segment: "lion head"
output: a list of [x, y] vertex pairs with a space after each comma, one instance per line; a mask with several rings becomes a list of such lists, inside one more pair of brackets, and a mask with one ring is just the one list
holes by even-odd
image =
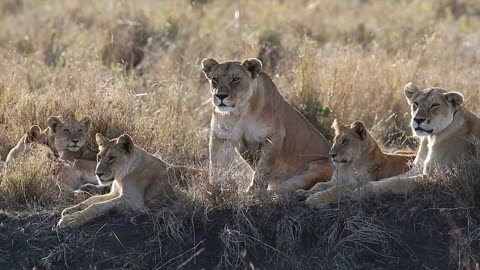
[[99, 152], [97, 156], [97, 160], [96, 175], [99, 182], [105, 185], [112, 183], [114, 179], [125, 176], [131, 167], [132, 161], [134, 158], [134, 144], [132, 139], [128, 134], [124, 134], [117, 138], [110, 140], [98, 133], [96, 135], [96, 141], [99, 147]]
[[88, 132], [91, 126], [92, 121], [89, 116], [85, 116], [79, 121], [72, 117], [67, 118], [63, 122], [59, 117], [51, 116], [48, 120], [48, 125], [51, 130], [54, 143], [55, 147], [57, 151], [70, 151], [74, 152], [78, 151], [85, 145]]
[[44, 149], [47, 154], [47, 158], [54, 159], [56, 154], [50, 146], [49, 133], [49, 129], [42, 130], [39, 126], [33, 124], [27, 132], [20, 140], [16, 146], [10, 151], [6, 159], [7, 164], [12, 160], [17, 158], [20, 155], [30, 155], [38, 149]]
[[210, 83], [213, 103], [217, 112], [231, 112], [243, 107], [247, 103], [251, 96], [253, 91], [252, 84], [262, 69], [262, 64], [260, 60], [253, 58], [245, 60], [241, 62], [235, 61], [228, 61], [220, 64], [212, 58], [207, 58], [202, 60], [202, 69], [206, 77]]
[[335, 118], [332, 127], [335, 131], [335, 135], [332, 147], [329, 153], [332, 160], [336, 166], [341, 166], [346, 164], [351, 163], [362, 158], [363, 154], [367, 149], [365, 148], [369, 146], [368, 141], [368, 134], [365, 125], [362, 121], [356, 121], [350, 125], [341, 126]]
[[29, 130], [23, 138], [23, 143], [27, 144], [30, 143], [35, 143], [48, 145], [49, 141], [48, 138], [48, 129], [42, 130], [41, 129], [38, 125], [32, 125]]
[[448, 92], [439, 88], [429, 88], [421, 90], [414, 84], [410, 82], [404, 88], [404, 93], [411, 108], [411, 114], [412, 118], [411, 123], [411, 127], [417, 136], [426, 136], [438, 133], [447, 128], [452, 122], [455, 114], [462, 104], [464, 99], [463, 95], [457, 92]]

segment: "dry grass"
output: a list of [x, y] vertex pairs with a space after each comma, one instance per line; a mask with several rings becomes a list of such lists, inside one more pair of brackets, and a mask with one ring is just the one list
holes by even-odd
[[[3, 158], [32, 123], [45, 127], [48, 116], [74, 113], [79, 117], [90, 115], [93, 120], [92, 134], [99, 132], [111, 138], [127, 131], [140, 146], [170, 162], [206, 167], [210, 111], [207, 83], [200, 71], [199, 62], [203, 57], [214, 57], [220, 60], [260, 57], [283, 95], [328, 137], [332, 120], [338, 117], [343, 123], [361, 119], [370, 127], [375, 138], [388, 147], [408, 148], [417, 145], [408, 128], [409, 112], [401, 89], [409, 80], [423, 86], [438, 86], [463, 92], [468, 108], [478, 113], [480, 104], [480, 6], [476, 1], [428, 0], [374, 1], [370, 0], [316, 1], [249, 0], [241, 1], [148, 1], [61, 1], [5, 0], [0, 3], [0, 153]], [[343, 203], [334, 209], [309, 210], [285, 197], [264, 198], [260, 201], [236, 193], [213, 210], [204, 195], [202, 184], [193, 182], [179, 192], [181, 199], [127, 222], [121, 215], [111, 217], [114, 223], [126, 222], [129, 230], [112, 229], [105, 218], [81, 231], [56, 234], [49, 231], [61, 206], [72, 201], [49, 188], [52, 181], [46, 160], [23, 161], [2, 176], [0, 191], [0, 220], [9, 228], [21, 227], [28, 233], [7, 232], [0, 227], [0, 237], [22, 240], [28, 234], [33, 240], [17, 247], [32, 250], [29, 261], [8, 252], [13, 247], [0, 244], [0, 263], [13, 263], [11, 268], [36, 266], [40, 268], [103, 266], [109, 268], [175, 267], [183, 264], [185, 269], [199, 265], [228, 269], [257, 267], [280, 269], [378, 269], [404, 269], [423, 266], [452, 269], [472, 269], [479, 260], [478, 203], [478, 172], [466, 163], [436, 177], [420, 192], [406, 196], [383, 197]], [[10, 213], [11, 208], [24, 210], [32, 207], [49, 212], [30, 216], [28, 212]], [[236, 181], [242, 186], [249, 175], [234, 167]], [[48, 252], [39, 252], [41, 245], [42, 240], [48, 244]], [[425, 245], [424, 249], [414, 238], [421, 239]], [[78, 253], [89, 258], [79, 261]], [[37, 233], [31, 224], [39, 224]]]

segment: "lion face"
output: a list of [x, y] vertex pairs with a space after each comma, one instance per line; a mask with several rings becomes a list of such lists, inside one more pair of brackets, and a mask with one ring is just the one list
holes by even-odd
[[74, 152], [80, 150], [84, 145], [86, 141], [87, 134], [91, 126], [91, 118], [88, 116], [86, 116], [79, 121], [73, 118], [69, 118], [64, 121], [54, 116], [53, 116], [48, 119], [48, 125], [51, 129], [55, 147], [57, 151], [72, 151]]
[[367, 131], [365, 126], [363, 122], [359, 121], [354, 122], [350, 125], [344, 126], [339, 125], [337, 120], [335, 119], [333, 123], [332, 127], [335, 131], [335, 135], [333, 145], [329, 153], [330, 156], [335, 166], [342, 166], [357, 160], [361, 158], [363, 151], [362, 147], [366, 139], [367, 135]]
[[411, 127], [417, 136], [427, 136], [441, 132], [449, 126], [452, 122], [456, 112], [463, 103], [463, 95], [457, 92], [448, 92], [442, 89], [436, 88], [428, 88], [421, 91], [414, 83], [408, 83], [404, 89], [404, 93], [411, 108], [411, 114], [412, 118], [411, 123]]
[[217, 112], [232, 112], [244, 106], [248, 101], [252, 94], [252, 84], [254, 80], [258, 75], [262, 68], [262, 64], [259, 60], [254, 58], [245, 60], [241, 63], [237, 61], [228, 61], [220, 64], [215, 60], [211, 58], [207, 58], [202, 61], [202, 69], [206, 77], [209, 81], [212, 95], [212, 101]]
[[131, 164], [131, 160], [133, 159], [134, 145], [132, 138], [126, 134], [120, 136], [119, 138], [110, 140], [98, 133], [96, 135], [96, 141], [99, 147], [100, 152], [97, 156], [96, 176], [100, 183], [104, 185], [107, 185], [114, 181], [114, 179], [123, 177], [127, 174]]

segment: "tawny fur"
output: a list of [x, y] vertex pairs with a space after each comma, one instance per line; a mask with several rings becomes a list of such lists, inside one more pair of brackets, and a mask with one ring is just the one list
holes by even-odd
[[333, 126], [335, 133], [334, 143], [330, 151], [330, 155], [335, 165], [335, 171], [331, 181], [324, 183], [319, 183], [310, 190], [305, 193], [309, 196], [306, 201], [307, 204], [314, 207], [327, 203], [336, 202], [340, 191], [357, 187], [364, 183], [402, 174], [410, 169], [415, 158], [415, 154], [408, 151], [397, 151], [393, 153], [384, 153], [361, 121], [357, 121], [348, 126], [342, 126], [335, 120]]
[[73, 115], [65, 119], [58, 117], [52, 116], [47, 120], [51, 132], [51, 136], [56, 151], [58, 151], [60, 160], [73, 161], [77, 159], [83, 159], [95, 161], [96, 157], [96, 152], [88, 148], [86, 141], [88, 133], [91, 127], [92, 121], [89, 116], [85, 116], [80, 120], [76, 120]]
[[[414, 131], [420, 138], [420, 145], [414, 163], [424, 174], [410, 176], [402, 175], [385, 179], [371, 184], [374, 192], [387, 192], [402, 193], [417, 188], [419, 184], [418, 180], [424, 176], [432, 173], [434, 167], [439, 166], [449, 166], [465, 158], [473, 157], [478, 154], [475, 143], [480, 139], [480, 117], [466, 109], [463, 105], [464, 100], [463, 95], [457, 92], [448, 92], [439, 88], [429, 88], [421, 90], [411, 82], [405, 86], [404, 91], [408, 102], [411, 106], [412, 122], [411, 124]], [[419, 124], [413, 119], [425, 119]]]
[[33, 147], [45, 147], [48, 157], [52, 159], [56, 157], [53, 149], [48, 145], [50, 145], [48, 136], [48, 132], [49, 132], [48, 128], [43, 130], [37, 125], [32, 125], [28, 132], [23, 135], [15, 147], [11, 149], [7, 156], [5, 163], [8, 164], [10, 163], [21, 155], [27, 155], [31, 152], [29, 150]]
[[[248, 190], [259, 190], [292, 191], [311, 188], [315, 183], [329, 181], [333, 172], [333, 167], [328, 157], [329, 143], [305, 118], [284, 99], [269, 76], [261, 71], [262, 65], [258, 59], [247, 59], [242, 62], [230, 61], [220, 64], [212, 58], [202, 60], [202, 68], [211, 86], [212, 100], [214, 104], [211, 122], [210, 147], [210, 183], [223, 178], [222, 174], [229, 170], [233, 157], [232, 152], [224, 151], [232, 145], [254, 172], [250, 185]], [[227, 97], [221, 100], [222, 95]]]
[[139, 211], [145, 208], [145, 202], [155, 199], [165, 199], [173, 195], [173, 186], [178, 178], [187, 175], [195, 176], [206, 175], [208, 171], [200, 169], [196, 169], [184, 166], [177, 166], [166, 163], [159, 158], [148, 153], [144, 150], [134, 144], [130, 136], [125, 134], [116, 139], [110, 140], [97, 133], [96, 139], [100, 149], [99, 158], [97, 164], [96, 173], [100, 182], [107, 184], [113, 181], [111, 190], [108, 194], [102, 195], [94, 196], [72, 207], [66, 208], [62, 213], [62, 217], [58, 224], [58, 227], [72, 227], [79, 226], [104, 213], [114, 208], [123, 208], [135, 211]]

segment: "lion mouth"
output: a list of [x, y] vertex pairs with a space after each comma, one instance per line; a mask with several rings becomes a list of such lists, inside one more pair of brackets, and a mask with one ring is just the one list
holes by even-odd
[[432, 134], [433, 133], [433, 129], [429, 130], [424, 129], [420, 127], [418, 127], [414, 129], [416, 132], [423, 132], [428, 134]]
[[97, 180], [98, 178], [99, 183], [103, 185], [108, 184], [114, 181], [114, 177], [106, 178], [108, 179], [103, 179], [97, 176]]
[[77, 151], [81, 148], [77, 145], [72, 145], [74, 146], [70, 146], [66, 147], [69, 149], [67, 150], [73, 151]]
[[333, 162], [339, 164], [346, 164], [348, 161], [346, 159], [336, 160], [338, 159], [333, 159]]

